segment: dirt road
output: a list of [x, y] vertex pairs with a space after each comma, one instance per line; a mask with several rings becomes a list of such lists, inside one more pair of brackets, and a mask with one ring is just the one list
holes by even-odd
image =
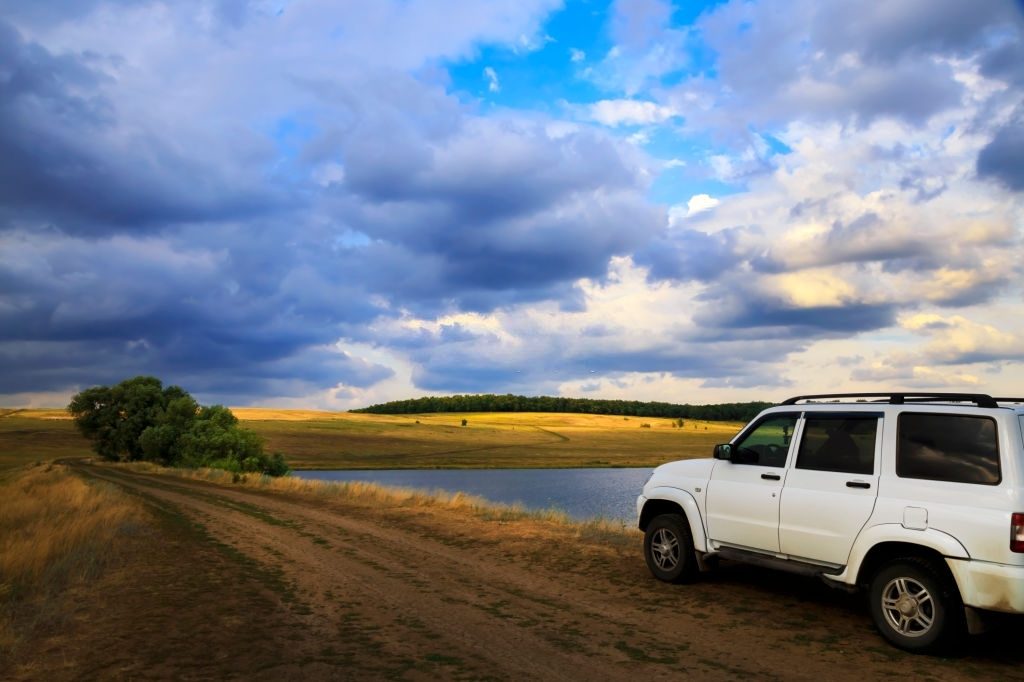
[[81, 595], [73, 624], [34, 650], [34, 665], [20, 668], [20, 676], [164, 678], [255, 678], [600, 680], [697, 678], [866, 679], [895, 676], [923, 679], [1020, 679], [1024, 652], [1016, 644], [1018, 629], [973, 641], [959, 658], [939, 659], [906, 655], [886, 645], [872, 629], [860, 599], [808, 580], [725, 565], [710, 577], [692, 586], [667, 586], [649, 577], [640, 553], [640, 536], [615, 536], [537, 520], [500, 521], [452, 509], [392, 505], [385, 508], [341, 499], [266, 492], [77, 463], [81, 475], [119, 485], [144, 499], [162, 521], [154, 533], [140, 538], [127, 564]]

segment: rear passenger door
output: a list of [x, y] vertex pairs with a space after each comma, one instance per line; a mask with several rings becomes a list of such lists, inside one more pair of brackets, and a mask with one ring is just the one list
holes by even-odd
[[822, 413], [806, 412], [796, 456], [787, 474], [781, 495], [779, 539], [781, 552], [790, 556], [838, 566], [846, 564], [855, 538], [872, 513], [877, 494], [878, 480], [878, 454], [881, 443], [882, 413], [864, 412], [842, 413]]

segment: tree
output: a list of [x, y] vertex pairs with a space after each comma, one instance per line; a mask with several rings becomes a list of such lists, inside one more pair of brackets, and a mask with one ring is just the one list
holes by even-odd
[[93, 447], [97, 454], [107, 459], [132, 461], [144, 458], [140, 436], [150, 426], [159, 422], [169, 401], [187, 394], [179, 387], [173, 386], [164, 389], [158, 378], [145, 376], [139, 376], [124, 381], [112, 387], [99, 386], [88, 389], [74, 396], [68, 408], [82, 434], [93, 442]]
[[278, 476], [288, 473], [288, 466], [280, 452], [269, 456], [264, 451], [262, 439], [253, 431], [240, 427], [237, 419], [228, 408], [218, 405], [202, 407], [182, 388], [175, 386], [163, 388], [159, 379], [139, 376], [111, 387], [100, 386], [87, 389], [74, 396], [68, 408], [82, 434], [92, 441], [94, 451], [105, 459], [130, 461], [143, 459], [169, 466], [207, 467], [220, 468], [235, 472], [256, 472]]
[[439, 412], [514, 412], [525, 411], [548, 412], [568, 412], [646, 417], [662, 417], [682, 419], [736, 421], [746, 422], [772, 403], [762, 402], [736, 403], [713, 405], [698, 405], [599, 399], [585, 399], [541, 396], [533, 397], [506, 395], [481, 394], [475, 395], [434, 396], [390, 402], [355, 410], [351, 412], [387, 414], [411, 414]]

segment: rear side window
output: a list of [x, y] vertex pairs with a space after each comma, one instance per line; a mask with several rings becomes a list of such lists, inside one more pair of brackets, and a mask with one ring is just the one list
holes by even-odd
[[901, 477], [977, 484], [996, 485], [1001, 479], [996, 423], [992, 418], [962, 415], [903, 413], [899, 416], [896, 473]]
[[874, 458], [878, 417], [874, 415], [859, 416], [855, 415], [810, 415], [806, 417], [802, 439], [795, 467], [801, 469], [871, 475], [874, 470]]

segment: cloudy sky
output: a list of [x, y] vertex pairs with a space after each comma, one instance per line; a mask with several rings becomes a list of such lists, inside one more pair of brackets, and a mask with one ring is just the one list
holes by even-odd
[[206, 402], [344, 408], [434, 393], [499, 392], [695, 402], [782, 398], [800, 392], [905, 388], [1024, 393], [1024, 5], [1018, 0], [767, 1], [679, 2], [660, 0], [377, 0], [366, 2], [315, 0], [0, 0], [0, 405], [60, 405], [78, 389], [147, 372], [185, 387]]

